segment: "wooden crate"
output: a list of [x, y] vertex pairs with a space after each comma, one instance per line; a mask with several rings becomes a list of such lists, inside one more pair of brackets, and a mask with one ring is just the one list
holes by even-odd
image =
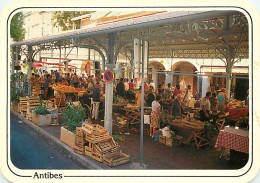
[[114, 138], [108, 138], [110, 139], [105, 139], [98, 142], [96, 145], [99, 151], [103, 153], [101, 154], [107, 154], [117, 151], [119, 149], [119, 145], [112, 139]]
[[81, 127], [76, 127], [76, 135], [82, 137], [84, 137], [84, 133]]
[[52, 116], [51, 119], [51, 124], [54, 125], [58, 125], [59, 124], [59, 120], [58, 116]]
[[84, 155], [85, 153], [84, 149], [86, 148], [75, 145], [73, 148], [74, 152], [78, 154]]
[[88, 147], [90, 146], [86, 146], [84, 147], [85, 151], [85, 155], [90, 156], [88, 157], [92, 157], [93, 148]]
[[166, 142], [166, 137], [161, 134], [159, 134], [159, 142], [165, 144]]
[[116, 166], [127, 163], [128, 161], [129, 163], [130, 158], [127, 154], [123, 153], [120, 151], [121, 152], [116, 152], [109, 154], [103, 156], [103, 163], [111, 167]]
[[183, 136], [176, 135], [175, 137], [178, 141], [178, 143], [183, 143]]
[[97, 153], [93, 151], [91, 157], [92, 158], [97, 161], [102, 162], [103, 162], [103, 158], [102, 154], [98, 153]]
[[108, 131], [103, 127], [97, 124], [83, 124], [82, 129], [84, 131], [89, 134], [97, 135], [101, 135], [107, 133]]
[[166, 137], [165, 144], [168, 146], [172, 147], [172, 138], [170, 137]]
[[85, 142], [84, 143], [84, 138], [76, 135], [75, 142], [76, 145], [80, 147], [83, 147]]
[[111, 138], [110, 137], [109, 132], [107, 132], [107, 133], [99, 135], [88, 134], [86, 133], [84, 140], [85, 138], [85, 140], [90, 142], [93, 143], [99, 143], [97, 142], [107, 139]]

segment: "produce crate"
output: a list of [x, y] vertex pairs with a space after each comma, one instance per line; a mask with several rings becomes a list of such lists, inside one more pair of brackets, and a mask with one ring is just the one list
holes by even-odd
[[105, 128], [97, 124], [83, 124], [82, 129], [83, 130], [88, 134], [96, 135], [100, 135], [104, 134], [108, 132]]
[[129, 156], [125, 154], [120, 151], [121, 152], [116, 152], [109, 154], [103, 156], [103, 163], [111, 167], [116, 166], [127, 163], [128, 161], [129, 163], [130, 158]]
[[90, 142], [93, 143], [97, 143], [102, 140], [109, 139], [110, 137], [109, 132], [107, 132], [107, 133], [99, 135], [87, 134], [86, 133], [85, 140]]
[[159, 142], [165, 144], [166, 142], [166, 137], [161, 134], [159, 136]]
[[58, 116], [52, 116], [51, 119], [51, 124], [54, 125], [58, 125], [59, 123], [59, 121], [58, 118], [59, 120]]
[[183, 136], [176, 135], [175, 137], [178, 141], [178, 143], [183, 143]]
[[97, 145], [100, 149], [103, 154], [108, 154], [114, 152], [118, 150], [119, 146], [113, 139], [114, 138], [108, 138], [110, 139], [106, 139], [98, 142]]
[[84, 149], [86, 148], [75, 145], [73, 148], [74, 152], [78, 154], [84, 155], [85, 153]]
[[92, 157], [92, 155], [93, 149], [88, 146], [85, 146], [85, 155], [90, 156], [88, 157]]
[[76, 135], [76, 139], [75, 144], [80, 147], [83, 147], [84, 145], [84, 138]]
[[168, 146], [172, 147], [172, 138], [170, 137], [166, 137], [165, 145], [166, 144]]
[[103, 158], [102, 154], [98, 153], [97, 153], [93, 151], [91, 157], [92, 158], [96, 160], [96, 161], [103, 162]]
[[76, 135], [80, 137], [84, 137], [84, 133], [81, 127], [76, 127]]
[[22, 98], [20, 97], [19, 99], [20, 103], [19, 101], [20, 111], [18, 111], [22, 114], [21, 115], [25, 117], [27, 112], [27, 98]]

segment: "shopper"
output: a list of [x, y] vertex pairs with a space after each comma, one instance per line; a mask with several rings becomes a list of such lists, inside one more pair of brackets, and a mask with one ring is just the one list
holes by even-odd
[[209, 121], [209, 117], [211, 105], [210, 104], [210, 100], [209, 100], [211, 96], [211, 92], [207, 92], [205, 98], [204, 96], [201, 100], [200, 107], [200, 121]]
[[159, 116], [161, 112], [161, 106], [159, 102], [161, 101], [161, 97], [159, 94], [157, 97], [156, 95], [156, 100], [153, 101], [152, 104], [151, 120], [150, 125], [150, 136], [153, 137], [153, 133], [156, 129], [160, 128], [160, 124], [159, 122], [160, 116]]
[[136, 106], [141, 106], [141, 86], [135, 96], [135, 102]]
[[191, 87], [189, 84], [186, 89], [185, 94], [183, 100], [185, 106], [189, 106], [189, 103], [192, 97], [192, 94]]
[[174, 94], [173, 94], [175, 98], [179, 93], [180, 95], [182, 92], [180, 89], [180, 85], [176, 85], [176, 88], [174, 90]]
[[70, 75], [71, 74], [67, 73], [65, 78], [69, 85], [70, 85], [71, 80]]
[[46, 100], [48, 99], [48, 94], [49, 84], [52, 84], [51, 75], [49, 74], [47, 74], [45, 79], [44, 80], [43, 89], [44, 87], [44, 94], [43, 99]]
[[152, 107], [152, 103], [156, 98], [156, 93], [155, 95], [153, 86], [150, 86], [150, 89], [146, 99], [146, 106], [148, 107]]
[[172, 106], [172, 110], [171, 112], [172, 116], [181, 116], [179, 117], [184, 116], [184, 113], [181, 101], [182, 101], [182, 95], [180, 94], [179, 93], [174, 101], [173, 100]]
[[123, 82], [123, 78], [121, 78], [119, 83], [118, 83], [116, 87], [117, 95], [122, 96], [123, 97], [125, 93], [125, 86]]
[[56, 70], [54, 71], [55, 77], [56, 77], [55, 82], [58, 82], [60, 78], [60, 73]]
[[101, 95], [100, 94], [99, 83], [96, 83], [95, 87], [93, 91], [92, 97], [93, 99], [93, 105], [92, 118], [97, 120], [98, 119], [99, 109], [100, 99]]
[[228, 98], [226, 94], [226, 92], [225, 88], [222, 88], [220, 94], [219, 92], [217, 99], [218, 97], [218, 110], [223, 113], [227, 112], [226, 111], [226, 106]]
[[210, 97], [211, 111], [213, 112], [217, 112], [217, 107], [218, 99], [216, 97], [216, 93], [212, 93], [212, 96]]
[[129, 90], [132, 90], [134, 87], [135, 86], [133, 82], [133, 79], [131, 79], [131, 82], [129, 84]]
[[76, 88], [78, 88], [79, 83], [79, 79], [76, 73], [74, 73], [74, 75], [71, 81], [71, 84]]
[[128, 79], [124, 79], [125, 92], [126, 91], [130, 90], [129, 89], [129, 86]]
[[249, 88], [247, 91], [247, 97], [245, 103], [245, 104], [248, 108], [249, 104]]

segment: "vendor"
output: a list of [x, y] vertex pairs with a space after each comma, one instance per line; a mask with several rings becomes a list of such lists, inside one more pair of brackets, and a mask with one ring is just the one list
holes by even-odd
[[64, 78], [62, 78], [60, 83], [63, 85], [69, 86], [67, 85], [69, 85], [68, 81]]
[[152, 103], [151, 122], [150, 123], [150, 136], [153, 137], [153, 134], [154, 130], [157, 130], [155, 129], [160, 127], [159, 118], [160, 118], [159, 115], [161, 112], [161, 106], [159, 102], [160, 102], [161, 98], [160, 94], [159, 96], [158, 94], [156, 97], [156, 101], [155, 99]]
[[176, 89], [175, 87], [174, 92], [173, 94], [175, 98], [177, 95], [182, 93], [182, 91], [180, 89], [180, 85], [176, 85]]
[[217, 99], [218, 97], [218, 110], [223, 113], [227, 112], [226, 111], [226, 106], [228, 98], [226, 94], [226, 91], [224, 87], [223, 90], [222, 88], [220, 94], [219, 92]]
[[210, 100], [209, 100], [211, 96], [211, 92], [207, 92], [205, 98], [204, 96], [201, 100], [200, 107], [200, 121], [209, 121], [209, 118], [210, 106], [211, 108], [210, 104]]
[[141, 86], [135, 96], [135, 102], [136, 106], [141, 106]]
[[172, 106], [172, 110], [171, 112], [172, 116], [184, 116], [184, 113], [183, 108], [181, 103], [182, 99], [182, 95], [180, 94], [179, 93], [174, 101], [173, 100]]
[[154, 87], [152, 86], [150, 86], [150, 89], [146, 99], [146, 105], [147, 107], [151, 107], [152, 106], [152, 102], [155, 100], [156, 96], [155, 92], [154, 91]]
[[47, 97], [48, 94], [49, 84], [52, 84], [51, 75], [49, 74], [47, 74], [45, 79], [44, 80], [43, 89], [44, 87], [44, 97], [43, 95], [44, 100], [47, 100], [48, 96]]

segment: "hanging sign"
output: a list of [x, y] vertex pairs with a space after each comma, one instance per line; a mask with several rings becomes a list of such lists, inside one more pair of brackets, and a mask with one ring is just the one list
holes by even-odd
[[104, 80], [108, 83], [110, 83], [113, 79], [113, 72], [110, 70], [106, 70], [104, 73]]

